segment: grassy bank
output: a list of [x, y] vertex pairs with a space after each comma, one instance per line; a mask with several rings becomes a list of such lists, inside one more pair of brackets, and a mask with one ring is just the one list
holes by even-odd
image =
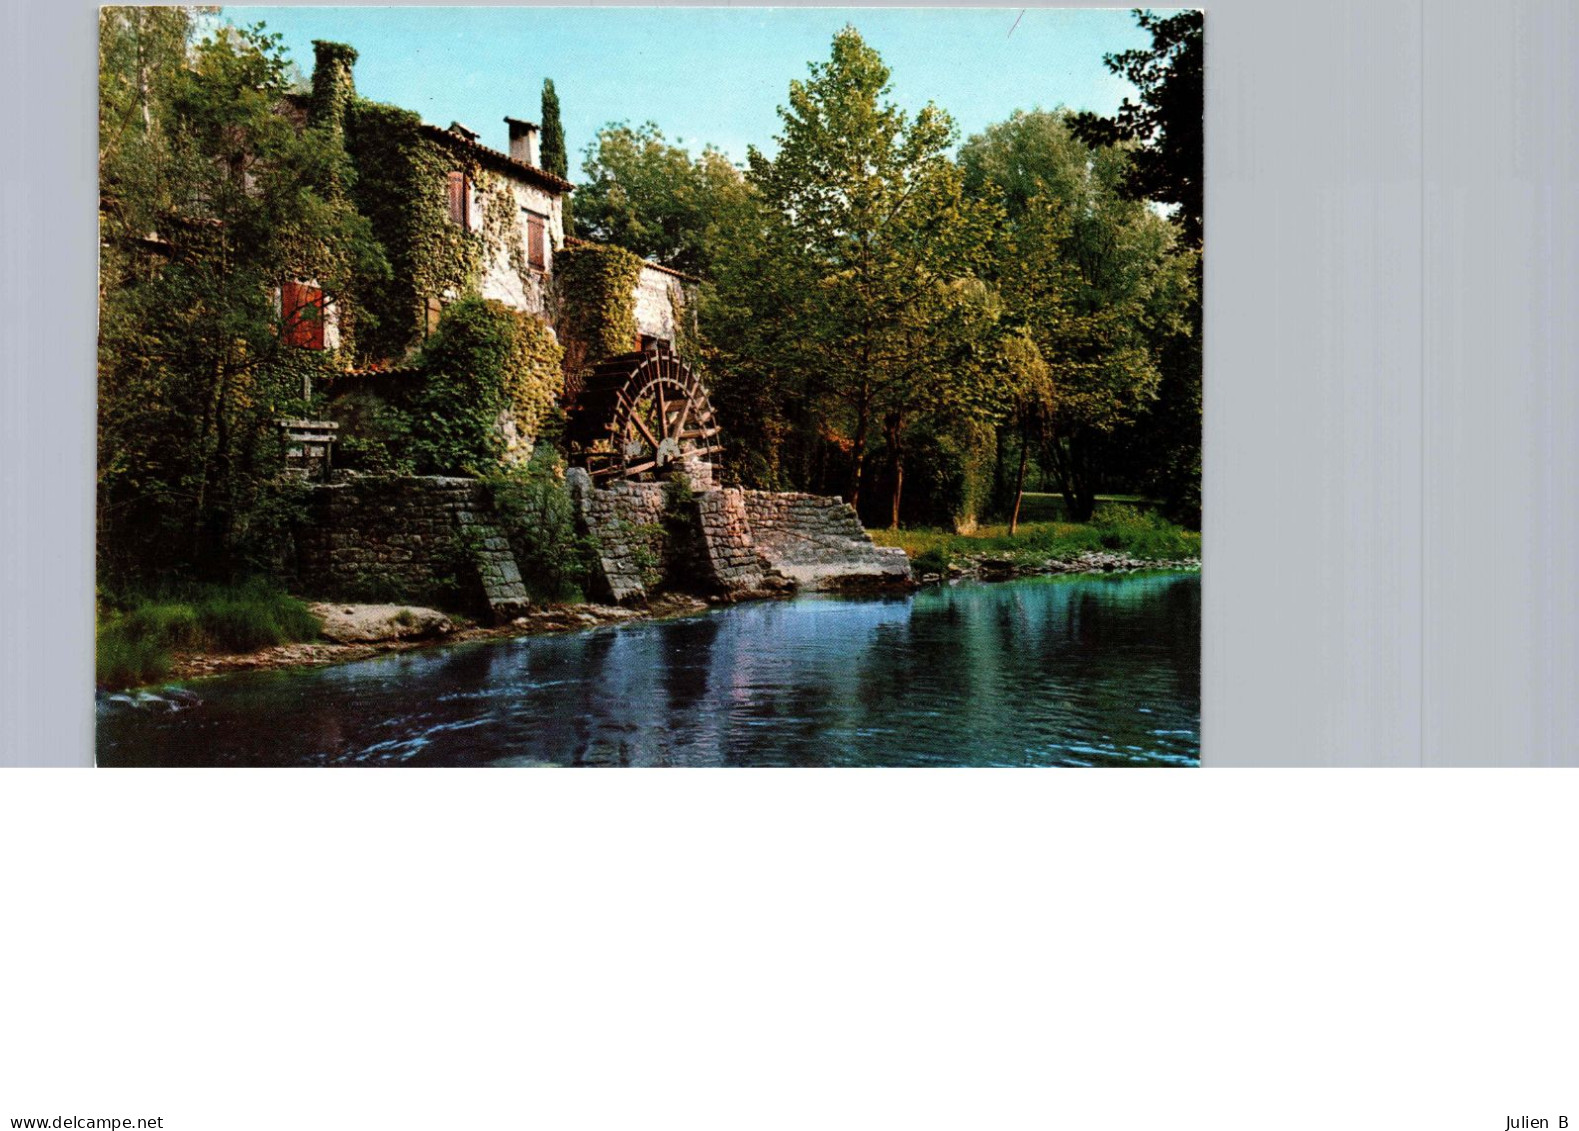
[[316, 640], [321, 624], [303, 602], [268, 584], [255, 582], [229, 587], [201, 587], [174, 594], [126, 597], [101, 601], [96, 639], [96, 682], [101, 688], [115, 689], [158, 680], [169, 674], [175, 653], [186, 651], [244, 652], [287, 642]]
[[1089, 551], [1119, 552], [1144, 561], [1176, 561], [1200, 556], [1201, 534], [1175, 526], [1159, 516], [1116, 503], [1101, 506], [1090, 523], [1023, 522], [1011, 538], [1006, 524], [985, 525], [968, 535], [935, 529], [872, 530], [870, 535], [878, 545], [902, 547], [913, 561], [929, 572], [944, 572], [951, 566], [985, 558], [1006, 560], [1023, 567], [1040, 565], [1051, 560], [1072, 560]]

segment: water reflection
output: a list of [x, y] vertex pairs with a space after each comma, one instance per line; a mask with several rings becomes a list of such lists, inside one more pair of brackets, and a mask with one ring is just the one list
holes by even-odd
[[1041, 578], [991, 585], [965, 583], [890, 599], [808, 598], [738, 606], [665, 623], [627, 625], [566, 636], [458, 646], [312, 671], [234, 675], [190, 685], [201, 703], [173, 712], [125, 697], [99, 702], [99, 753], [101, 764], [208, 765], [878, 765], [1193, 764], [1198, 755], [1200, 598], [1197, 575], [1159, 574], [1096, 578]]

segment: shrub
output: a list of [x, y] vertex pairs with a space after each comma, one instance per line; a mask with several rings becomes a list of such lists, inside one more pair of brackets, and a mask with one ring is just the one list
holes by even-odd
[[951, 560], [947, 552], [940, 546], [935, 546], [922, 552], [914, 557], [911, 564], [914, 570], [923, 574], [947, 574], [952, 564]]
[[424, 376], [410, 406], [411, 450], [418, 471], [424, 474], [488, 474], [498, 467], [507, 455], [502, 420], [512, 417], [519, 432], [534, 437], [562, 389], [561, 352], [546, 324], [535, 316], [510, 309], [500, 303], [472, 296], [447, 306], [436, 331], [417, 358]]
[[564, 464], [552, 450], [540, 446], [527, 464], [508, 470], [488, 481], [493, 504], [505, 528], [528, 591], [538, 600], [573, 601], [583, 599], [596, 561], [597, 543], [593, 538], [578, 533], [573, 503], [564, 482]]
[[329, 407], [330, 416], [341, 425], [335, 450], [336, 466], [374, 474], [407, 475], [414, 471], [414, 462], [410, 454], [412, 427], [410, 416], [398, 406], [367, 390], [356, 390], [334, 398]]
[[164, 677], [170, 671], [174, 652], [203, 650], [246, 651], [291, 641], [314, 640], [322, 624], [304, 603], [266, 582], [250, 581], [233, 586], [192, 588], [182, 592], [108, 602], [101, 613], [96, 639], [96, 679], [102, 687], [123, 687]]
[[128, 635], [120, 625], [101, 626], [97, 634], [96, 649], [96, 682], [101, 688], [116, 689], [151, 682], [165, 677], [171, 669], [171, 656], [168, 648], [155, 640]]

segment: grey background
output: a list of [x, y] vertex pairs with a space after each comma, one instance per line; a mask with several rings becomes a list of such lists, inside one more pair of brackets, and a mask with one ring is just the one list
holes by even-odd
[[[1208, 9], [1204, 762], [1208, 765], [1579, 765], [1579, 613], [1575, 593], [1579, 420], [1576, 390], [1576, 74], [1579, 16], [1565, 0], [1470, 3], [1221, 1]], [[91, 764], [96, 6], [86, 0], [12, 2], [0, 14], [0, 89], [6, 98], [0, 214], [0, 763]]]

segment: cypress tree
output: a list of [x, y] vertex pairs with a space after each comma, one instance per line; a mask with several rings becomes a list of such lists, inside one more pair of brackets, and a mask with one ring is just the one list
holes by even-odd
[[[542, 131], [541, 154], [542, 165], [548, 171], [562, 178], [568, 179], [568, 160], [559, 102], [552, 79], [545, 78], [542, 89], [540, 114]], [[563, 203], [564, 228], [567, 235], [573, 231], [569, 197]]]

